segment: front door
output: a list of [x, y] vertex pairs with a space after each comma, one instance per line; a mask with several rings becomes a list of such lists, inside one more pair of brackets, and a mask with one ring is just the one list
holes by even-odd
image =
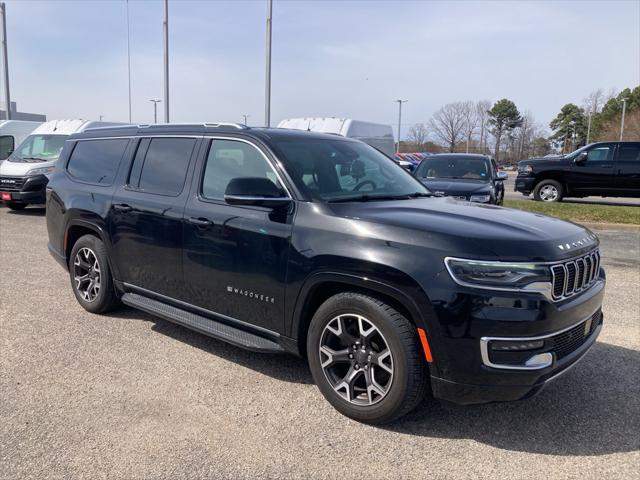
[[624, 143], [618, 147], [618, 153], [616, 165], [618, 180], [619, 195], [640, 197], [640, 142]]
[[282, 188], [282, 184], [264, 153], [255, 145], [241, 139], [213, 139], [208, 144], [194, 177], [192, 191], [185, 210], [183, 225], [184, 247], [184, 276], [188, 302], [200, 308], [276, 332], [283, 332], [285, 280], [292, 224], [292, 213], [275, 211], [266, 208], [228, 205], [224, 200], [224, 193], [230, 180], [239, 177], [266, 177]]
[[112, 256], [119, 280], [134, 286], [177, 299], [183, 299], [182, 270], [182, 219], [191, 177], [189, 166], [198, 144], [198, 138], [170, 137], [143, 138], [139, 141], [126, 183], [115, 192], [108, 216], [112, 242]]
[[615, 165], [615, 144], [599, 144], [588, 150], [586, 161], [579, 163], [573, 163], [568, 173], [568, 177], [569, 191], [566, 196], [578, 195], [582, 196], [595, 195], [610, 194], [617, 189]]

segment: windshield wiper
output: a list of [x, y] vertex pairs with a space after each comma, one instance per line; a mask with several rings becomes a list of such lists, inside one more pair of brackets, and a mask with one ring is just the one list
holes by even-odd
[[[39, 157], [21, 157], [22, 160], [26, 160], [26, 161], [31, 160], [40, 161], [38, 162], [43, 162], [47, 161], [46, 159]], [[19, 156], [18, 158], [20, 158]]]
[[340, 198], [328, 200], [328, 203], [334, 203], [357, 202], [362, 202], [384, 200], [404, 200], [412, 198], [409, 194], [399, 195], [369, 195], [365, 194], [360, 196]]
[[411, 198], [430, 197], [434, 196], [434, 194], [433, 193], [425, 192], [415, 192], [408, 195]]

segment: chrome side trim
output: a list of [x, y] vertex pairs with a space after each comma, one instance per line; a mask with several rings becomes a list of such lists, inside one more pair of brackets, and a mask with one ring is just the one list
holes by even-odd
[[600, 308], [598, 308], [588, 316], [566, 328], [544, 335], [527, 337], [481, 337], [480, 344], [481, 357], [484, 365], [493, 368], [511, 370], [539, 370], [549, 366], [553, 363], [553, 359], [547, 363], [543, 363], [528, 365], [513, 365], [495, 364], [490, 360], [489, 353], [489, 343], [492, 341], [530, 341], [543, 340], [558, 335], [574, 328], [592, 318], [594, 314], [600, 310]]

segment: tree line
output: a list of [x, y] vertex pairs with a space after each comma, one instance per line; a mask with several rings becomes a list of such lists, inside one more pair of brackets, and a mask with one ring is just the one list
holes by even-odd
[[417, 123], [408, 130], [407, 140], [400, 143], [401, 152], [429, 151], [434, 153], [443, 152], [458, 152], [492, 154], [496, 160], [511, 163], [533, 156], [542, 156], [555, 152], [567, 153], [589, 142], [619, 139], [622, 99], [627, 99], [624, 140], [640, 140], [640, 86], [632, 90], [627, 88], [618, 93], [612, 91], [605, 93], [603, 89], [594, 90], [584, 101], [582, 107], [571, 103], [565, 105], [547, 127], [537, 122], [530, 111], [520, 112], [515, 103], [505, 98], [492, 103], [487, 100], [453, 102], [445, 105], [435, 112], [427, 123]]

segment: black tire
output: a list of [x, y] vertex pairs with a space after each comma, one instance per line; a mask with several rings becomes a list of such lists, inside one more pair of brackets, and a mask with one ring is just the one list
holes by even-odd
[[534, 199], [537, 201], [541, 201], [550, 203], [553, 202], [558, 202], [562, 201], [564, 191], [561, 183], [555, 180], [547, 179], [539, 182], [534, 189]]
[[28, 205], [29, 204], [24, 203], [20, 203], [9, 201], [4, 203], [8, 206], [8, 208], [14, 211], [21, 211], [25, 209]]
[[[315, 383], [328, 401], [341, 413], [357, 421], [372, 424], [382, 424], [390, 422], [404, 415], [413, 409], [424, 399], [429, 387], [428, 367], [415, 327], [411, 322], [392, 307], [373, 297], [355, 292], [346, 292], [335, 295], [324, 302], [315, 313], [311, 321], [307, 338], [307, 354], [310, 367]], [[348, 322], [350, 317], [360, 316], [377, 329], [375, 335], [380, 334], [383, 341], [375, 340], [379, 344], [386, 343], [391, 355], [390, 363], [392, 370], [385, 395], [380, 395], [376, 403], [371, 403], [371, 394], [361, 390], [359, 394], [368, 404], [354, 404], [359, 399], [356, 395], [352, 401], [339, 393], [334, 387], [338, 380], [332, 384], [329, 378], [332, 374], [325, 372], [320, 348], [326, 337], [335, 334], [326, 332], [329, 325], [335, 326], [338, 316]], [[370, 385], [368, 378], [374, 375], [374, 368], [380, 374], [386, 374], [377, 364], [365, 362], [363, 357], [363, 365], [370, 367], [369, 376], [363, 371], [357, 381]], [[355, 369], [365, 369], [346, 358], [331, 364], [337, 367], [340, 363], [342, 369], [348, 369], [345, 378]], [[335, 336], [335, 341], [342, 337]]]
[[[118, 307], [120, 302], [114, 287], [106, 250], [104, 243], [94, 235], [84, 235], [77, 240], [73, 247], [68, 261], [70, 278], [72, 288], [77, 300], [83, 308], [92, 313], [105, 313]], [[75, 276], [82, 277], [85, 272], [89, 276], [78, 283]], [[95, 289], [96, 277], [99, 286]], [[92, 279], [94, 288], [90, 287]]]

